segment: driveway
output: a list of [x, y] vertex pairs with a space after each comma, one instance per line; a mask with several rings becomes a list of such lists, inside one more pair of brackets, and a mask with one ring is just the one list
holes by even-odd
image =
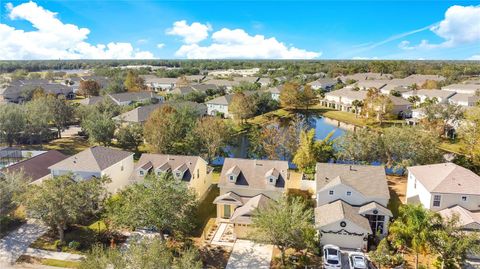
[[235, 269], [258, 268], [270, 268], [270, 264], [272, 256], [273, 250], [273, 246], [269, 245], [255, 244], [254, 242], [247, 240], [237, 240], [234, 245], [233, 249], [227, 264], [226, 269]]
[[21, 226], [16, 230], [12, 232], [0, 240], [0, 268], [4, 268], [5, 264], [13, 264], [27, 249], [36, 239], [42, 235], [47, 232], [48, 228], [42, 224], [38, 221], [33, 220], [29, 220]]

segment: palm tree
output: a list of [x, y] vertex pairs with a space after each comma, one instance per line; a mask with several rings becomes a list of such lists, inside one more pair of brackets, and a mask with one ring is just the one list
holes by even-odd
[[418, 269], [418, 258], [420, 253], [424, 253], [428, 250], [430, 239], [435, 229], [435, 224], [440, 222], [437, 220], [441, 217], [437, 214], [427, 210], [421, 204], [417, 205], [407, 204], [400, 207], [398, 218], [392, 223], [389, 230], [390, 234], [389, 236], [393, 244], [400, 248], [405, 246], [415, 253], [415, 268]]
[[352, 104], [355, 108], [355, 116], [357, 119], [358, 115], [358, 108], [363, 106], [363, 102], [360, 100], [354, 100], [352, 103]]

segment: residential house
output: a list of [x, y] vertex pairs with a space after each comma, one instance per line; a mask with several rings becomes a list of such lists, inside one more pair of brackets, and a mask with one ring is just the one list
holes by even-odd
[[24, 80], [17, 80], [13, 81], [4, 87], [0, 91], [0, 101], [18, 103], [24, 101], [26, 92], [37, 88], [41, 88], [47, 94], [51, 94], [57, 96], [63, 96], [67, 99], [71, 99], [75, 98], [75, 94], [72, 89], [67, 86], [63, 84], [57, 83], [53, 83], [47, 80], [43, 79], [28, 79]]
[[350, 89], [357, 88], [361, 90], [367, 90], [373, 88], [380, 90], [387, 84], [385, 81], [373, 80], [362, 80], [346, 86], [346, 88], [352, 88]]
[[367, 91], [357, 90], [350, 88], [344, 88], [337, 90], [326, 93], [324, 98], [320, 102], [321, 105], [343, 111], [352, 111], [354, 108], [353, 103], [355, 100], [362, 101], [367, 97]]
[[204, 75], [188, 75], [184, 77], [188, 80], [187, 81], [195, 83], [200, 83], [207, 77]]
[[476, 95], [461, 93], [456, 93], [456, 94], [449, 98], [448, 101], [449, 103], [466, 107], [471, 107], [476, 106], [476, 105], [480, 100], [480, 95]]
[[218, 87], [223, 88], [228, 92], [230, 92], [233, 88], [234, 87], [240, 85], [240, 81], [221, 79], [209, 79], [205, 81], [205, 83], [212, 84], [216, 85]]
[[262, 77], [258, 79], [257, 83], [259, 83], [261, 87], [268, 87], [272, 82], [273, 81], [269, 78], [264, 78]]
[[177, 87], [173, 90], [170, 92], [173, 94], [177, 94], [184, 95], [188, 94], [192, 92], [202, 93], [206, 93], [209, 90], [217, 91], [221, 88], [214, 84], [193, 84], [187, 86]]
[[58, 176], [72, 173], [77, 180], [87, 180], [93, 177], [97, 177], [108, 176], [112, 181], [106, 185], [108, 192], [114, 193], [131, 183], [129, 179], [134, 169], [133, 157], [133, 153], [111, 148], [98, 146], [94, 146], [72, 156], [55, 164], [48, 167], [50, 169], [52, 176]]
[[275, 87], [271, 87], [263, 91], [270, 94], [272, 99], [276, 101], [280, 101], [281, 86], [277, 86]]
[[260, 68], [252, 68], [250, 69], [238, 69], [218, 70], [213, 70], [208, 72], [209, 77], [210, 76], [217, 77], [228, 77], [233, 75], [237, 75], [245, 77], [249, 76], [253, 76], [257, 74], [260, 70]]
[[115, 104], [122, 106], [129, 105], [133, 103], [142, 102], [140, 103], [149, 102], [156, 102], [163, 101], [163, 97], [157, 95], [152, 92], [148, 91], [142, 91], [138, 92], [127, 92], [110, 94], [108, 95], [112, 100]]
[[390, 198], [384, 166], [357, 165], [326, 163], [316, 163], [316, 194], [315, 225], [321, 236], [321, 245], [333, 244], [343, 248], [360, 249], [367, 250], [369, 239], [376, 235], [383, 237], [387, 235], [389, 219], [393, 216], [387, 205]]
[[161, 78], [154, 75], [141, 75], [145, 82], [144, 82], [146, 86], [147, 86], [149, 90], [158, 92], [159, 91], [169, 91], [176, 87], [176, 84], [178, 79], [176, 78]]
[[28, 180], [30, 184], [40, 184], [42, 181], [51, 177], [51, 173], [48, 167], [57, 163], [69, 157], [55, 150], [50, 150], [33, 156], [25, 159], [21, 161], [8, 166], [0, 170], [0, 175], [3, 173], [18, 173], [23, 172], [25, 176]]
[[207, 106], [207, 114], [213, 116], [220, 114], [225, 118], [230, 118], [231, 116], [229, 112], [229, 105], [234, 95], [233, 94], [230, 94], [222, 96], [213, 99], [206, 102], [205, 103]]
[[325, 78], [320, 78], [316, 80], [306, 84], [309, 85], [310, 85], [312, 89], [317, 90], [322, 89], [326, 91], [331, 91], [337, 83], [338, 82], [337, 79]]
[[478, 84], [452, 84], [450, 85], [449, 85], [442, 87], [442, 90], [446, 91], [450, 91], [458, 93], [465, 94], [474, 95], [478, 93], [480, 94], [480, 85]]
[[92, 96], [79, 100], [78, 103], [84, 105], [95, 105], [99, 103], [105, 99], [105, 98], [109, 98], [108, 95], [106, 96]]
[[200, 200], [204, 198], [212, 183], [212, 171], [209, 170], [207, 161], [198, 156], [169, 155], [155, 154], [142, 154], [135, 167], [135, 170], [132, 176], [136, 182], [142, 182], [149, 173], [160, 175], [163, 173], [171, 173], [176, 180], [186, 183], [197, 195]]
[[442, 76], [438, 75], [429, 75], [417, 74], [413, 74], [409, 76], [402, 79], [403, 81], [403, 85], [406, 86], [410, 86], [414, 84], [418, 85], [419, 88], [429, 80], [432, 81], [441, 82], [445, 80], [446, 78]]
[[455, 92], [446, 91], [435, 89], [423, 89], [419, 90], [416, 90], [403, 93], [402, 92], [402, 97], [406, 99], [407, 99], [412, 96], [418, 96], [420, 99], [420, 103], [424, 103], [427, 99], [432, 100], [436, 99], [438, 103], [447, 103], [449, 98], [456, 94], [455, 93]]
[[217, 205], [217, 223], [229, 223], [233, 225], [233, 230], [237, 238], [244, 238], [247, 234], [248, 228], [252, 222], [251, 217], [255, 209], [264, 207], [272, 200], [277, 200], [283, 195], [286, 190], [286, 182], [289, 177], [287, 161], [265, 160], [239, 159], [237, 158], [226, 158], [220, 176], [218, 186], [220, 190], [219, 196], [212, 202]]
[[388, 80], [393, 78], [393, 74], [375, 73], [370, 72], [368, 73], [358, 73], [350, 75], [341, 76], [337, 77], [344, 83], [347, 83], [347, 81], [352, 80], [358, 81], [371, 80]]
[[206, 115], [207, 111], [206, 105], [188, 101], [172, 102], [168, 101], [163, 103], [141, 106], [121, 114], [113, 118], [115, 121], [127, 123], [144, 123], [148, 118], [153, 111], [163, 106], [168, 105], [176, 109], [187, 107], [193, 109], [201, 116]]

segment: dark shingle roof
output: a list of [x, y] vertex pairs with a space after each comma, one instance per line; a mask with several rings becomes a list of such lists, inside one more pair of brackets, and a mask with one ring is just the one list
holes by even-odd
[[18, 172], [23, 171], [26, 177], [28, 177], [32, 182], [50, 174], [50, 170], [47, 168], [51, 165], [53, 165], [69, 157], [55, 150], [51, 150], [33, 157], [17, 163], [10, 166], [6, 168], [2, 169], [2, 172]]

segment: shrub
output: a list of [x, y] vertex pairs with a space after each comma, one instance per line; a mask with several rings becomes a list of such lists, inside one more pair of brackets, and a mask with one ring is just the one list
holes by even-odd
[[78, 250], [79, 249], [81, 245], [80, 242], [76, 241], [70, 241], [68, 245], [68, 248], [75, 250]]
[[64, 245], [64, 242], [60, 240], [55, 240], [54, 242], [54, 246], [57, 250], [61, 250]]

